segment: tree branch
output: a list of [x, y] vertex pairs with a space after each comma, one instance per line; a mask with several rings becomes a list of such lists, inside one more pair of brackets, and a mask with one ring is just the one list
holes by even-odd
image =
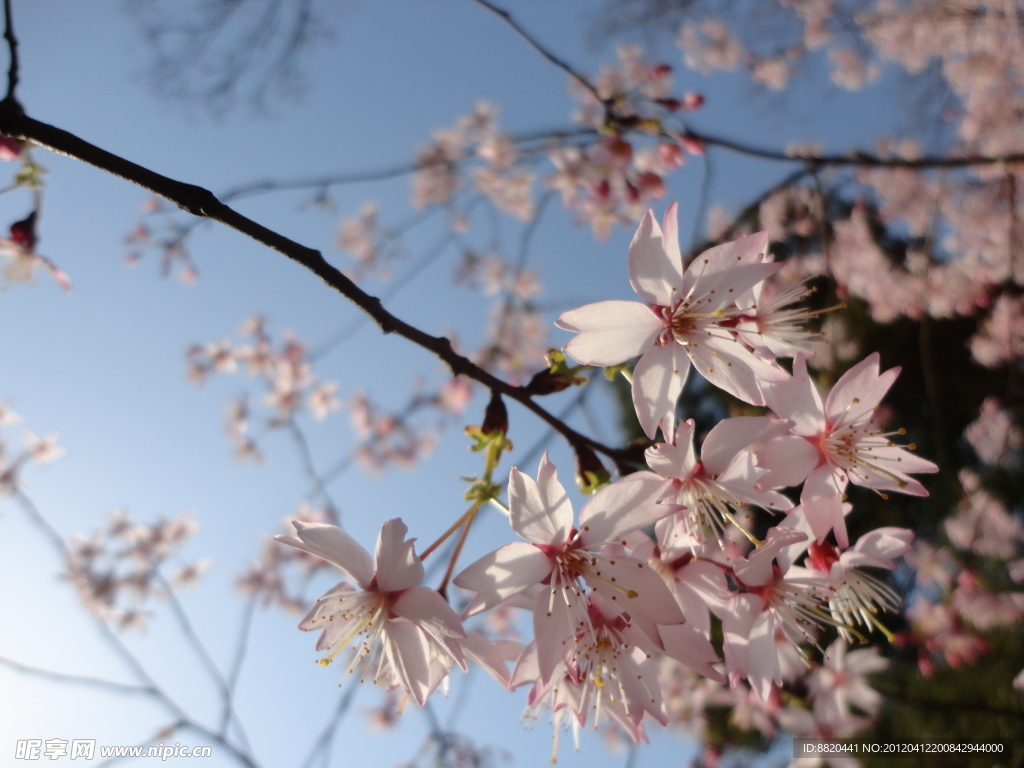
[[8, 74], [8, 86], [6, 95], [2, 103], [6, 106], [19, 112], [23, 112], [23, 108], [16, 98], [15, 94], [19, 79], [18, 42], [14, 34], [11, 10], [11, 0], [4, 0], [4, 8], [5, 26], [4, 37], [8, 44], [10, 58]]
[[317, 275], [327, 285], [358, 306], [375, 321], [383, 333], [398, 335], [431, 352], [445, 363], [455, 375], [464, 375], [518, 402], [551, 426], [573, 446], [585, 446], [609, 456], [625, 471], [631, 453], [627, 450], [611, 448], [573, 430], [537, 403], [523, 389], [501, 380], [455, 351], [447, 337], [435, 337], [403, 321], [386, 310], [379, 299], [366, 293], [338, 269], [326, 261], [319, 251], [300, 244], [244, 216], [223, 203], [210, 190], [169, 178], [100, 148], [62, 129], [43, 123], [0, 103], [0, 132], [23, 139], [29, 139], [55, 152], [81, 161], [124, 179], [169, 200], [191, 214], [217, 221], [284, 255]]
[[126, 684], [94, 677], [62, 673], [29, 666], [0, 656], [0, 666], [5, 666], [17, 672], [56, 682], [82, 685], [123, 694], [141, 694], [149, 696], [159, 696], [159, 691], [150, 685], [138, 685]]
[[604, 105], [608, 113], [609, 101], [601, 96], [594, 85], [583, 75], [562, 59], [558, 57], [543, 45], [514, 20], [509, 12], [495, 5], [487, 0], [474, 0], [480, 5], [500, 17], [511, 27], [530, 45], [547, 60], [567, 73], [578, 82], [595, 97], [600, 104]]

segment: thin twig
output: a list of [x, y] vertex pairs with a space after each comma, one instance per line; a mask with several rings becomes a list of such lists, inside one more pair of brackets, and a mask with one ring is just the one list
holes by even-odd
[[0, 665], [5, 666], [17, 672], [62, 683], [67, 683], [92, 687], [107, 690], [118, 693], [135, 695], [140, 694], [152, 696], [157, 694], [157, 690], [151, 686], [126, 684], [94, 677], [56, 672], [39, 668], [28, 666], [4, 657], [0, 657]]
[[[103, 617], [93, 614], [94, 621], [103, 637], [114, 651], [131, 670], [142, 684], [139, 688], [139, 692], [147, 692], [154, 700], [158, 701], [171, 716], [175, 718], [178, 727], [186, 727], [208, 736], [222, 746], [234, 759], [247, 768], [259, 768], [257, 764], [246, 750], [231, 743], [223, 736], [216, 734], [191, 720], [183, 708], [176, 703], [152, 678], [138, 659], [111, 628]], [[47, 537], [66, 563], [71, 555], [62, 537], [44, 516], [29, 497], [17, 490], [12, 496], [30, 519]]]
[[959, 157], [927, 156], [916, 158], [888, 158], [857, 150], [844, 154], [796, 155], [773, 149], [760, 147], [722, 137], [687, 129], [682, 133], [682, 137], [696, 140], [707, 145], [719, 147], [743, 155], [780, 162], [801, 163], [813, 167], [833, 167], [837, 166], [902, 168], [908, 169], [951, 168], [998, 164], [1024, 163], [1024, 153], [1010, 153], [999, 156], [968, 155]]
[[[231, 699], [232, 691], [223, 675], [197, 633], [184, 609], [170, 585], [159, 571], [153, 570], [153, 579], [163, 590], [167, 601], [183, 634], [206, 669], [215, 685], [220, 689], [223, 711], [230, 713], [232, 709]], [[240, 741], [245, 748], [249, 749], [248, 738], [240, 721], [235, 721]]]
[[227, 681], [228, 696], [221, 720], [219, 731], [222, 735], [226, 735], [228, 727], [232, 717], [232, 704], [234, 695], [240, 676], [248, 645], [256, 604], [254, 598], [247, 601], [243, 615], [233, 662]]
[[358, 687], [358, 678], [354, 674], [349, 680], [349, 686], [340, 697], [338, 703], [327, 724], [315, 742], [305, 761], [301, 764], [301, 768], [310, 768], [318, 754], [323, 755], [329, 755], [330, 747], [337, 729], [351, 704]]
[[9, 64], [7, 93], [3, 101], [4, 105], [19, 112], [24, 112], [23, 107], [17, 99], [15, 94], [19, 79], [19, 73], [18, 42], [13, 30], [13, 23], [11, 9], [11, 0], [4, 0], [5, 31], [4, 36], [8, 46], [10, 60]]
[[603, 104], [608, 109], [609, 101], [602, 97], [594, 85], [583, 75], [566, 62], [544, 46], [512, 18], [511, 14], [507, 11], [486, 0], [475, 0], [477, 3], [500, 17], [530, 45], [547, 60], [568, 74], [595, 97], [599, 103]]
[[323, 480], [316, 470], [312, 453], [307, 439], [304, 433], [292, 417], [286, 424], [297, 448], [304, 472], [310, 484], [316, 492], [327, 504], [333, 512], [337, 512], [337, 507], [330, 494]]
[[703, 172], [698, 201], [698, 205], [694, 216], [693, 231], [691, 239], [691, 250], [694, 250], [703, 239], [703, 235], [706, 229], [705, 222], [707, 208], [713, 176], [713, 168], [710, 151], [705, 151], [702, 157], [703, 161]]

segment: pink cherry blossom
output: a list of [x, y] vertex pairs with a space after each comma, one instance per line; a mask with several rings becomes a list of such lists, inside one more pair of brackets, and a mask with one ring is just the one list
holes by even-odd
[[421, 706], [455, 661], [465, 670], [466, 663], [458, 640], [467, 636], [458, 617], [438, 591], [420, 585], [424, 576], [424, 568], [414, 549], [413, 540], [406, 540], [407, 527], [399, 518], [383, 524], [373, 557], [345, 532], [332, 524], [293, 522], [297, 536], [275, 536], [276, 540], [333, 563], [350, 576], [360, 588], [342, 582], [320, 597], [298, 627], [304, 630], [323, 629], [316, 647], [329, 653], [319, 662], [325, 666], [350, 644], [356, 650], [348, 667], [348, 674], [360, 669], [360, 675], [371, 674], [374, 682], [399, 685]]
[[791, 501], [781, 494], [770, 490], [758, 490], [755, 485], [769, 471], [755, 466], [753, 453], [743, 450], [755, 443], [762, 443], [788, 430], [792, 422], [759, 417], [740, 417], [721, 421], [709, 432], [703, 444], [699, 461], [694, 450], [694, 421], [690, 419], [679, 425], [672, 443], [659, 444], [646, 450], [648, 465], [659, 474], [671, 480], [676, 503], [683, 508], [674, 517], [689, 536], [698, 543], [704, 542], [709, 532], [718, 538], [730, 522], [744, 531], [748, 528], [737, 518], [745, 516], [748, 504], [774, 511], [787, 511], [793, 506]]
[[691, 363], [711, 383], [749, 403], [764, 404], [760, 383], [784, 381], [788, 377], [774, 362], [755, 355], [739, 340], [730, 325], [740, 313], [734, 299], [781, 268], [780, 264], [762, 263], [769, 242], [765, 232], [712, 248], [694, 259], [684, 272], [678, 240], [676, 203], [666, 210], [663, 232], [649, 209], [630, 245], [628, 263], [631, 284], [644, 303], [621, 301], [598, 302], [563, 313], [555, 326], [579, 334], [563, 347], [575, 360], [586, 365], [613, 366], [641, 355], [633, 374], [632, 394], [637, 416], [646, 434], [652, 439], [660, 423], [665, 436], [675, 435], [675, 405], [685, 383]]
[[782, 550], [806, 539], [807, 535], [800, 531], [776, 526], [769, 531], [767, 539], [746, 558], [737, 559], [733, 567], [734, 579], [745, 592], [729, 599], [723, 620], [725, 662], [730, 681], [734, 686], [744, 676], [763, 701], [767, 701], [772, 685], [782, 683], [781, 667], [775, 637], [776, 629], [780, 629], [791, 643], [814, 642], [812, 632], [818, 625], [834, 623], [822, 609], [823, 598], [819, 584], [812, 580], [791, 577], [784, 566], [775, 562]]
[[875, 421], [875, 409], [900, 372], [898, 367], [879, 374], [879, 355], [872, 353], [838, 379], [824, 403], [806, 368], [806, 359], [801, 353], [795, 357], [793, 378], [785, 382], [771, 384], [765, 388], [766, 401], [776, 414], [793, 421], [792, 434], [774, 439], [757, 453], [757, 464], [772, 471], [759, 484], [763, 488], [803, 484], [801, 502], [815, 538], [820, 542], [833, 530], [840, 548], [850, 545], [842, 512], [842, 500], [848, 480], [881, 492], [894, 491], [925, 497], [929, 494], [919, 482], [909, 477], [909, 473], [938, 472], [938, 466], [917, 457], [889, 439], [895, 434], [903, 434], [902, 430], [886, 433]]
[[548, 682], [560, 660], [573, 672], [574, 656], [569, 638], [590, 622], [583, 581], [602, 595], [616, 610], [638, 625], [655, 649], [661, 646], [656, 624], [683, 623], [683, 616], [661, 578], [643, 563], [623, 554], [604, 552], [606, 545], [622, 541], [625, 535], [655, 521], [675, 508], [657, 504], [667, 483], [654, 473], [635, 473], [595, 493], [581, 511], [578, 527], [573, 525], [573, 508], [552, 464], [545, 453], [540, 463], [536, 482], [513, 467], [508, 486], [510, 524], [527, 541], [509, 543], [467, 567], [453, 580], [457, 586], [477, 592], [464, 613], [465, 617], [484, 611], [539, 584], [545, 585], [534, 601], [534, 625], [541, 679]]
[[865, 724], [864, 718], [854, 715], [850, 705], [873, 717], [882, 702], [882, 696], [867, 684], [865, 676], [886, 669], [889, 662], [880, 656], [876, 648], [849, 651], [844, 639], [837, 639], [825, 652], [822, 666], [813, 671], [809, 677], [808, 685], [814, 704], [815, 717], [818, 722], [829, 727], [836, 734], [852, 734]]

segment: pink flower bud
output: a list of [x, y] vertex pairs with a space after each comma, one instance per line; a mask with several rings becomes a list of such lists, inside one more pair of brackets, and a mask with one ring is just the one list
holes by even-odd
[[0, 136], [0, 160], [10, 161], [21, 159], [22, 141], [6, 136]]
[[37, 240], [35, 230], [35, 223], [37, 216], [37, 211], [33, 211], [26, 218], [11, 225], [11, 240], [19, 246], [30, 252], [34, 251]]
[[704, 155], [704, 144], [702, 140], [689, 136], [683, 136], [680, 140], [682, 147], [689, 153], [695, 155]]
[[705, 101], [705, 97], [701, 94], [697, 93], [688, 93], [684, 95], [682, 103], [683, 108], [690, 111], [694, 111], [702, 107]]
[[657, 156], [660, 163], [668, 170], [672, 170], [684, 164], [685, 160], [685, 156], [682, 149], [678, 144], [672, 143], [659, 143], [657, 150]]

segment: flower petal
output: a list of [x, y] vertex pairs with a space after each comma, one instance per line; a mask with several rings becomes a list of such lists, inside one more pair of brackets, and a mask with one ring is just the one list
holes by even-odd
[[671, 342], [663, 346], [656, 346], [645, 352], [633, 371], [632, 398], [640, 425], [649, 438], [654, 439], [659, 422], [666, 436], [675, 432], [675, 411], [676, 403], [684, 387], [689, 370], [690, 363], [681, 345]]
[[833, 428], [856, 423], [878, 405], [901, 371], [901, 367], [895, 367], [879, 375], [879, 354], [876, 351], [844, 373], [832, 388], [825, 405], [825, 414], [828, 420], [834, 424]]
[[563, 486], [558, 482], [556, 470], [546, 452], [540, 461], [537, 482], [514, 467], [510, 471], [508, 490], [510, 521], [512, 528], [525, 539], [539, 545], [560, 546], [566, 544], [573, 522], [573, 509]]
[[414, 587], [405, 591], [391, 606], [391, 612], [412, 622], [437, 641], [438, 646], [449, 651], [456, 662], [466, 672], [467, 666], [458, 644], [448, 642], [454, 638], [460, 639], [467, 636], [460, 620], [446, 600], [436, 590], [426, 587]]
[[545, 579], [551, 572], [553, 567], [550, 558], [534, 545], [524, 542], [512, 542], [483, 557], [463, 570], [453, 581], [457, 587], [478, 592], [463, 613], [464, 618], [483, 612], [526, 590]]
[[397, 518], [385, 522], [379, 535], [376, 551], [376, 579], [378, 587], [382, 592], [397, 592], [421, 584], [424, 576], [424, 568], [421, 561], [414, 551], [414, 539], [406, 539], [408, 528], [401, 519]]
[[274, 536], [276, 540], [329, 561], [350, 575], [360, 587], [365, 589], [373, 579], [374, 569], [370, 554], [349, 535], [336, 526], [324, 523], [306, 522], [296, 520], [292, 522], [297, 532], [299, 539], [288, 536]]
[[505, 658], [500, 647], [496, 643], [492, 642], [479, 632], [470, 632], [460, 642], [463, 651], [470, 660], [482, 667], [504, 687], [509, 688], [509, 674]]
[[776, 363], [767, 361], [751, 352], [736, 339], [731, 337], [727, 339], [709, 335], [698, 344], [691, 344], [685, 347], [697, 371], [714, 385], [744, 401], [756, 405], [764, 405], [762, 385], [783, 380], [789, 377]]
[[619, 540], [627, 534], [659, 520], [672, 512], [675, 507], [656, 504], [664, 495], [670, 484], [668, 480], [652, 472], [637, 472], [601, 489], [583, 507], [580, 514], [580, 539], [584, 549], [593, 550], [607, 543]]
[[822, 452], [805, 438], [794, 435], [785, 435], [771, 440], [756, 453], [756, 463], [758, 467], [769, 470], [768, 474], [758, 480], [757, 489], [764, 489], [794, 486], [803, 482], [807, 476], [822, 460]]
[[710, 666], [711, 663], [720, 661], [711, 643], [697, 628], [689, 624], [677, 624], [679, 625], [660, 626], [659, 630], [665, 646], [665, 653], [672, 658], [706, 677], [722, 684], [726, 683], [725, 677], [717, 670]]
[[828, 464], [824, 464], [810, 473], [805, 480], [801, 495], [801, 503], [808, 523], [818, 543], [822, 542], [830, 531], [834, 531], [837, 544], [842, 550], [850, 546], [842, 508], [842, 495], [847, 483], [845, 473], [836, 470]]
[[642, 354], [653, 345], [664, 326], [664, 321], [647, 306], [638, 302], [620, 301], [605, 301], [591, 304], [563, 313], [555, 323], [556, 327], [579, 334], [564, 345], [564, 350], [578, 362], [586, 365], [607, 366], [616, 365]]
[[426, 635], [414, 624], [402, 621], [388, 621], [385, 633], [385, 654], [403, 689], [414, 698], [419, 705], [423, 705], [432, 690], [430, 683], [429, 641]]
[[653, 211], [648, 210], [630, 244], [628, 256], [628, 269], [631, 285], [639, 296], [650, 305], [671, 306], [678, 297], [682, 286], [682, 266], [678, 243], [678, 233], [675, 221], [677, 205], [673, 203], [665, 213], [666, 225], [671, 221], [673, 226], [670, 240], [668, 230], [663, 234], [654, 217]]
[[[536, 598], [533, 621], [536, 644], [539, 679], [545, 685], [551, 680], [552, 674], [560, 662], [564, 662], [571, 651], [573, 632], [573, 618], [576, 614], [561, 595], [549, 588], [542, 591]], [[574, 599], [581, 601], [587, 599], [581, 594], [577, 594]]]
[[674, 435], [666, 435], [667, 438], [671, 437], [671, 442], [658, 444], [647, 449], [645, 455], [649, 467], [664, 477], [684, 480], [690, 477], [696, 467], [697, 462], [693, 441], [695, 423], [692, 418], [679, 424]]
[[707, 435], [701, 448], [701, 461], [709, 474], [721, 474], [729, 467], [738, 452], [756, 443], [762, 443], [786, 432], [792, 422], [764, 417], [735, 417], [721, 420]]
[[806, 360], [803, 354], [799, 354], [794, 357], [792, 377], [788, 381], [768, 384], [762, 389], [767, 406], [779, 416], [796, 422], [791, 430], [796, 434], [803, 436], [816, 436], [824, 430], [826, 421], [824, 407], [817, 389], [807, 373]]

